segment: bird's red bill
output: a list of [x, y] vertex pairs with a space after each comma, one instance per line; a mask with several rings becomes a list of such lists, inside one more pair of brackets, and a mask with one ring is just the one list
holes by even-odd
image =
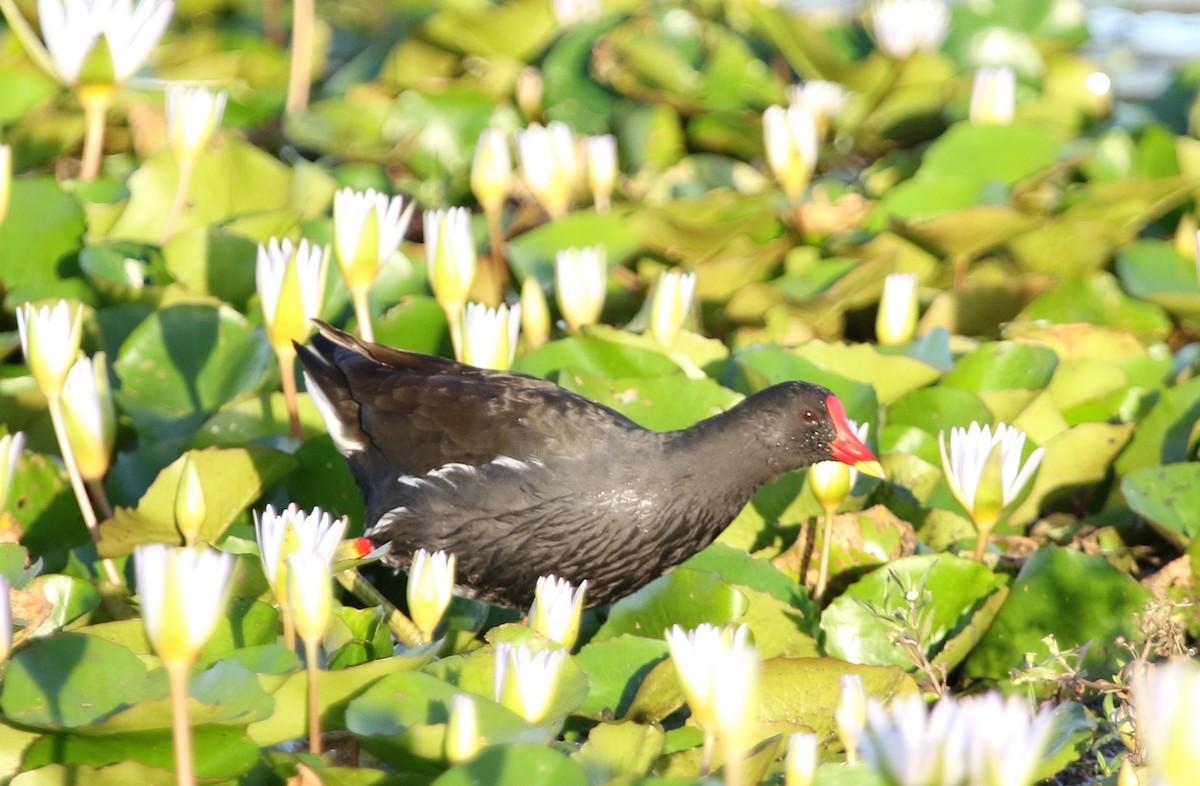
[[846, 416], [844, 408], [837, 396], [829, 395], [826, 400], [827, 408], [835, 428], [837, 436], [829, 445], [830, 451], [835, 459], [867, 473], [882, 477], [882, 470], [875, 456], [853, 431]]

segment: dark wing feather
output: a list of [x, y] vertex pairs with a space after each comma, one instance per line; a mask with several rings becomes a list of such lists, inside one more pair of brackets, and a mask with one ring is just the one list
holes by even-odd
[[642, 430], [636, 424], [614, 411], [577, 396], [548, 381], [526, 375], [480, 369], [440, 358], [366, 343], [323, 323], [312, 341], [314, 351], [299, 347], [311, 383], [315, 384], [330, 403], [342, 429], [365, 446], [367, 455], [355, 456], [345, 450], [356, 472], [369, 476], [371, 467], [383, 467], [393, 478], [398, 473], [419, 477], [450, 463], [478, 466], [501, 456], [526, 461], [578, 456], [589, 448], [579, 443], [584, 437], [616, 430]]

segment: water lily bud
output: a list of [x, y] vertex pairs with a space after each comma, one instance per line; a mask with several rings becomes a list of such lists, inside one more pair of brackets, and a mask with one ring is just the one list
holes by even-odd
[[0, 515], [11, 512], [13, 479], [24, 448], [25, 436], [21, 431], [17, 433], [0, 436]]
[[970, 103], [969, 118], [972, 123], [981, 124], [1011, 124], [1015, 109], [1015, 74], [1010, 66], [983, 66], [976, 71]]
[[10, 594], [10, 588], [7, 580], [4, 576], [0, 576], [0, 662], [6, 660], [12, 648], [13, 633], [12, 626]]
[[815, 734], [798, 733], [790, 735], [785, 761], [785, 786], [812, 786], [814, 781], [818, 762], [817, 736]]
[[59, 397], [65, 384], [68, 373], [78, 357], [82, 338], [82, 308], [71, 309], [66, 300], [59, 300], [53, 308], [46, 306], [39, 309], [28, 303], [18, 308], [17, 313], [20, 341], [27, 364], [40, 392], [49, 399]]
[[598, 323], [606, 295], [607, 272], [606, 249], [600, 245], [586, 248], [570, 248], [559, 251], [556, 257], [556, 268], [555, 277], [556, 295], [560, 312], [570, 328], [575, 330], [584, 325]]
[[767, 161], [781, 187], [791, 200], [797, 200], [801, 196], [808, 184], [816, 167], [819, 143], [817, 123], [814, 113], [804, 105], [795, 104], [786, 109], [777, 105], [770, 106], [763, 114], [764, 139]]
[[440, 550], [432, 554], [421, 548], [415, 554], [410, 567], [407, 588], [409, 612], [413, 622], [427, 639], [432, 639], [452, 599], [454, 584], [456, 561], [454, 556]]
[[841, 85], [835, 82], [813, 79], [799, 85], [794, 85], [788, 88], [789, 105], [800, 105], [811, 112], [816, 122], [819, 140], [828, 138], [832, 128], [841, 117], [844, 111], [850, 95]]
[[577, 589], [567, 580], [550, 575], [538, 578], [534, 601], [529, 612], [529, 624], [532, 629], [570, 650], [574, 645], [578, 635], [584, 599], [588, 582], [583, 580]]
[[425, 242], [430, 284], [436, 299], [445, 308], [459, 308], [465, 304], [475, 275], [477, 263], [474, 241], [471, 234], [468, 211], [463, 207], [428, 211], [424, 215]]
[[256, 283], [261, 302], [267, 336], [276, 352], [290, 353], [294, 351], [293, 342], [303, 342], [312, 330], [312, 320], [319, 316], [324, 295], [326, 262], [328, 249], [302, 240], [297, 248], [290, 240], [272, 238], [269, 243], [258, 247], [256, 271]]
[[211, 636], [223, 611], [233, 566], [232, 555], [209, 549], [199, 550], [183, 547], [170, 547], [163, 544], [151, 544], [138, 547], [134, 554], [135, 567], [143, 620], [155, 651], [164, 662], [175, 664], [191, 664]]
[[312, 643], [319, 642], [327, 631], [332, 611], [333, 596], [329, 561], [316, 552], [299, 551], [288, 556], [288, 591], [289, 605], [294, 621], [296, 632], [305, 642]]
[[1200, 670], [1193, 661], [1182, 659], [1156, 665], [1136, 678], [1133, 689], [1136, 712], [1136, 736], [1150, 775], [1150, 784], [1188, 784], [1194, 782], [1200, 767]]
[[553, 219], [565, 215], [570, 206], [580, 171], [572, 132], [564, 123], [556, 121], [544, 126], [534, 123], [524, 130], [517, 133], [516, 139], [518, 156], [523, 180], [529, 190]]
[[835, 712], [835, 719], [838, 735], [846, 751], [848, 763], [854, 763], [857, 759], [858, 742], [866, 722], [866, 697], [861, 678], [855, 674], [841, 675], [839, 699]]
[[0, 225], [4, 222], [10, 204], [12, 185], [12, 155], [11, 146], [4, 144], [0, 144]]
[[670, 347], [674, 342], [690, 311], [696, 283], [696, 274], [671, 271], [662, 274], [658, 280], [653, 297], [651, 312], [651, 332], [657, 343], [664, 347]]
[[63, 419], [68, 440], [80, 473], [88, 481], [102, 480], [109, 469], [116, 429], [115, 413], [104, 352], [98, 352], [94, 359], [80, 357], [70, 370], [62, 391]]
[[949, 10], [944, 0], [877, 0], [870, 6], [875, 40], [878, 48], [894, 59], [904, 59], [919, 51], [933, 51], [938, 49], [946, 38], [950, 21]]
[[587, 166], [588, 185], [598, 212], [607, 212], [611, 206], [611, 197], [616, 180], [617, 164], [617, 155], [616, 138], [612, 135], [589, 136], [583, 141]]
[[602, 12], [602, 6], [600, 0], [553, 0], [552, 7], [555, 18], [561, 27], [566, 28], [583, 22], [592, 21], [599, 18]]
[[503, 641], [495, 647], [495, 699], [533, 724], [541, 723], [547, 717], [558, 689], [567, 655], [566, 651], [561, 649], [546, 649], [534, 651], [526, 644], [515, 646]]
[[527, 66], [518, 73], [515, 89], [517, 105], [523, 115], [527, 118], [533, 119], [541, 117], [543, 109], [542, 105], [544, 92], [543, 80], [540, 72], [535, 66]]
[[345, 187], [335, 193], [333, 210], [335, 247], [340, 270], [350, 291], [367, 289], [374, 283], [381, 265], [397, 251], [404, 238], [415, 208], [415, 202], [410, 201], [406, 209], [402, 196], [389, 197], [371, 188], [362, 193]]
[[176, 527], [184, 537], [186, 544], [190, 546], [195, 544], [206, 518], [207, 512], [202, 483], [199, 472], [190, 453], [185, 455], [175, 499], [174, 512]]
[[63, 85], [112, 85], [124, 83], [140, 69], [154, 49], [170, 21], [174, 8], [171, 0], [140, 0], [136, 2], [86, 3], [75, 0], [40, 0], [38, 6], [40, 27], [54, 75]]
[[522, 330], [529, 348], [537, 348], [543, 344], [549, 339], [551, 324], [551, 318], [546, 298], [539, 281], [533, 276], [527, 276], [522, 285], [521, 302]]
[[491, 308], [479, 303], [468, 303], [463, 318], [462, 347], [462, 362], [482, 368], [505, 370], [510, 368], [515, 354], [520, 325], [521, 305]]
[[264, 572], [278, 602], [285, 605], [289, 601], [287, 556], [297, 553], [315, 553], [327, 562], [331, 562], [342, 538], [347, 522], [344, 517], [335, 520], [318, 506], [308, 514], [293, 503], [279, 513], [269, 503], [261, 515], [255, 513], [255, 530]]
[[483, 748], [484, 741], [480, 734], [478, 726], [478, 711], [473, 697], [469, 694], [456, 694], [452, 697], [446, 732], [446, 757], [454, 765], [473, 758]]
[[471, 169], [471, 188], [478, 202], [487, 213], [494, 213], [500, 210], [511, 191], [512, 183], [512, 163], [507, 136], [503, 131], [488, 128], [481, 132], [477, 142]]
[[[851, 491], [858, 477], [858, 471], [853, 467], [838, 461], [821, 461], [811, 466], [808, 471], [807, 480], [815, 498], [830, 515], [839, 508]], [[865, 441], [869, 430], [869, 423], [858, 424], [852, 419], [848, 419], [849, 427], [861, 441]]]
[[876, 318], [876, 332], [879, 343], [885, 345], [896, 345], [905, 343], [914, 337], [918, 317], [917, 278], [916, 274], [889, 274], [885, 279], [883, 292]]
[[1138, 775], [1128, 756], [1122, 759], [1121, 766], [1118, 773], [1117, 780], [1117, 786], [1140, 786]]
[[194, 160], [204, 151], [221, 123], [228, 95], [223, 91], [214, 92], [203, 86], [170, 85], [166, 92], [167, 135], [170, 148], [177, 161]]

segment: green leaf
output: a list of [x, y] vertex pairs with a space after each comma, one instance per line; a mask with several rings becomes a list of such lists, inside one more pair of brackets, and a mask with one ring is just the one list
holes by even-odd
[[0, 702], [5, 717], [26, 726], [50, 730], [72, 729], [95, 724], [152, 694], [153, 686], [144, 663], [130, 650], [99, 638], [73, 633], [64, 633], [56, 636], [32, 639], [14, 651], [7, 665]]
[[922, 362], [902, 355], [890, 355], [882, 353], [870, 344], [827, 343], [819, 341], [809, 341], [796, 350], [798, 355], [848, 379], [873, 385], [881, 405], [887, 406], [905, 394], [924, 387], [938, 379], [942, 375], [937, 369]]
[[[967, 124], [961, 123], [950, 127], [926, 152], [921, 167], [921, 174], [967, 178], [980, 183], [996, 180], [1010, 186], [1057, 162], [1061, 145], [1060, 141], [1039, 127], [1017, 123], [1005, 125]], [[987, 155], [980, 155], [980, 151], [987, 151]]]
[[1034, 518], [1040, 510], [1053, 500], [1075, 493], [1081, 488], [1102, 482], [1136, 430], [1133, 424], [1083, 423], [1057, 435], [1042, 446], [1046, 451], [1029, 494], [1021, 504], [1009, 513], [1008, 522], [1021, 525]]
[[684, 429], [699, 421], [723, 412], [742, 399], [741, 395], [706, 377], [695, 379], [681, 375], [673, 375], [648, 378], [610, 378], [579, 371], [568, 371], [560, 375], [559, 382], [565, 388], [618, 411], [646, 428], [657, 431]]
[[667, 644], [661, 640], [623, 634], [603, 641], [593, 641], [582, 648], [575, 658], [577, 664], [587, 677], [589, 686], [588, 696], [578, 710], [580, 714], [595, 718], [606, 717], [624, 718], [644, 678], [654, 667], [668, 656]]
[[515, 365], [515, 370], [528, 374], [545, 377], [558, 370], [582, 372], [609, 378], [655, 378], [676, 373], [679, 367], [659, 350], [622, 345], [591, 336], [573, 336], [548, 343], [519, 358]]
[[270, 487], [296, 466], [296, 459], [283, 453], [263, 448], [248, 447], [231, 449], [210, 448], [199, 451], [190, 451], [162, 471], [135, 508], [118, 508], [113, 518], [101, 524], [100, 556], [115, 557], [131, 554], [138, 545], [157, 542], [182, 543], [182, 537], [175, 525], [174, 506], [184, 463], [190, 459], [200, 476], [205, 502], [205, 518], [198, 540], [210, 543], [218, 542], [228, 526]]
[[583, 768], [561, 753], [544, 745], [524, 744], [490, 746], [471, 761], [452, 767], [435, 780], [432, 786], [587, 786], [588, 778]]
[[1012, 585], [1009, 596], [992, 625], [966, 661], [966, 673], [969, 677], [1006, 680], [1011, 670], [1021, 668], [1027, 652], [1044, 652], [1041, 638], [1052, 633], [1061, 649], [1092, 643], [1083, 664], [1092, 679], [1108, 678], [1118, 670], [1120, 660], [1128, 654], [1114, 642], [1121, 638], [1135, 641], [1137, 634], [1133, 618], [1152, 595], [1128, 574], [1114, 567], [1101, 556], [1086, 555], [1077, 551], [1050, 545], [1040, 548], [1027, 560]]
[[1046, 348], [1011, 342], [983, 343], [974, 351], [960, 358], [954, 369], [947, 373], [940, 383], [944, 386], [963, 389], [977, 394], [1013, 390], [1037, 391], [1048, 385], [1059, 361], [1054, 352]]
[[608, 618], [594, 637], [592, 641], [602, 641], [625, 634], [661, 639], [666, 629], [677, 624], [687, 630], [705, 622], [720, 626], [741, 616], [747, 608], [746, 597], [713, 574], [684, 568], [678, 568], [617, 602], [611, 608]]
[[1186, 550], [1200, 533], [1200, 464], [1185, 463], [1156, 467], [1145, 467], [1132, 472], [1121, 479], [1121, 491], [1131, 509], [1137, 514], [1145, 518], [1157, 532], [1178, 548]]
[[639, 241], [628, 224], [628, 218], [618, 212], [600, 213], [585, 210], [574, 212], [529, 231], [520, 234], [505, 245], [506, 256], [517, 278], [522, 281], [532, 275], [545, 287], [553, 285], [557, 252], [568, 248], [601, 245], [605, 247], [607, 260], [610, 266], [620, 261], [635, 251]]
[[52, 607], [50, 615], [35, 629], [28, 634], [32, 636], [46, 635], [58, 631], [88, 615], [101, 604], [101, 595], [92, 582], [65, 575], [51, 575], [42, 577], [37, 580], [47, 601]]
[[52, 283], [71, 274], [70, 265], [65, 271], [59, 266], [62, 260], [80, 249], [85, 228], [84, 212], [74, 197], [64, 192], [53, 177], [46, 176], [13, 179], [7, 218], [0, 225], [0, 277], [9, 298], [20, 304], [15, 291], [24, 286], [36, 287]]
[[257, 245], [253, 240], [230, 232], [222, 227], [199, 226], [172, 234], [162, 249], [166, 269], [177, 282], [191, 292], [202, 295], [210, 295], [244, 311], [256, 290], [254, 274]]
[[1102, 325], [1156, 339], [1163, 339], [1170, 330], [1170, 321], [1161, 307], [1129, 296], [1121, 288], [1116, 278], [1107, 272], [1099, 272], [1086, 276], [1077, 274], [1068, 276], [1039, 296], [1021, 312], [1018, 319], [1065, 324], [1084, 323]]
[[589, 782], [603, 782], [622, 775], [629, 776], [646, 775], [663, 749], [665, 735], [660, 727], [631, 722], [618, 723], [603, 723], [590, 730], [586, 743], [571, 757], [588, 772]]
[[1194, 424], [1200, 419], [1200, 378], [1195, 378], [1161, 391], [1157, 401], [1133, 432], [1128, 448], [1122, 452], [1115, 465], [1118, 474], [1125, 475], [1136, 469], [1186, 461], [1189, 457], [1189, 451]]
[[913, 391], [891, 405], [887, 411], [888, 428], [901, 425], [916, 427], [935, 437], [944, 430], [947, 434], [954, 427], [967, 428], [973, 421], [987, 426], [993, 422], [993, 416], [979, 397], [970, 391], [952, 387], [935, 387]]
[[[826, 635], [826, 650], [831, 655], [854, 663], [895, 666], [914, 671], [917, 667], [892, 638], [900, 629], [892, 620], [908, 607], [904, 590], [925, 591], [915, 602], [919, 614], [920, 638], [926, 656], [931, 659], [940, 652], [944, 644], [963, 629], [992, 593], [1004, 586], [1005, 580], [979, 563], [947, 554], [908, 557], [894, 561], [869, 573], [832, 602], [822, 615], [821, 626]], [[868, 603], [889, 619], [882, 619], [863, 603]]]
[[1133, 296], [1156, 304], [1176, 315], [1192, 318], [1200, 317], [1200, 284], [1195, 261], [1184, 257], [1171, 244], [1157, 240], [1144, 240], [1123, 248], [1118, 255], [1117, 272], [1126, 290]]
[[[175, 757], [173, 736], [169, 728], [161, 731], [137, 732], [90, 737], [65, 734], [44, 736], [29, 750], [24, 766], [28, 768], [44, 767], [57, 763], [67, 764], [85, 770], [91, 767], [106, 767], [128, 761], [163, 770], [173, 770]], [[191, 729], [196, 778], [205, 779], [223, 779], [234, 778], [249, 771], [258, 761], [258, 750], [241, 729], [209, 726], [198, 726]], [[137, 779], [126, 783], [154, 783], [163, 781]], [[103, 782], [85, 776], [87, 784]]]
[[121, 409], [130, 415], [139, 431], [156, 439], [188, 435], [208, 416], [230, 401], [251, 392], [259, 386], [273, 358], [268, 344], [241, 314], [229, 308], [197, 304], [178, 304], [153, 313], [135, 329], [123, 345], [113, 368], [120, 381], [120, 389], [114, 394]]

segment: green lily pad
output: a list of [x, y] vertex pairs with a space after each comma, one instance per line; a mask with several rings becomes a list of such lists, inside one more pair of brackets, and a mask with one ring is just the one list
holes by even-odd
[[742, 399], [741, 395], [706, 377], [698, 379], [677, 375], [648, 378], [609, 378], [578, 371], [568, 371], [560, 375], [559, 381], [565, 388], [619, 411], [644, 427], [657, 431], [684, 429], [699, 421], [723, 412]]
[[1170, 244], [1155, 240], [1144, 240], [1121, 249], [1117, 262], [1117, 271], [1126, 290], [1134, 296], [1158, 305], [1177, 315], [1193, 318], [1200, 316], [1200, 287], [1195, 260], [1186, 258]]
[[1132, 424], [1082, 423], [1048, 440], [1043, 446], [1046, 451], [1029, 494], [1008, 516], [1009, 523], [1022, 524], [1033, 519], [1039, 510], [1055, 499], [1075, 492], [1103, 481], [1117, 456], [1121, 454], [1136, 429]]
[[46, 600], [52, 607], [50, 614], [37, 628], [28, 633], [32, 636], [47, 635], [60, 630], [89, 614], [100, 605], [101, 599], [100, 593], [92, 582], [65, 575], [49, 575], [37, 579]]
[[874, 389], [869, 385], [852, 380], [779, 346], [766, 346], [758, 348], [737, 351], [732, 359], [742, 378], [735, 388], [747, 392], [754, 392], [773, 384], [791, 380], [802, 380], [829, 388], [841, 401], [849, 417], [859, 422], [874, 422], [878, 407]]
[[1121, 478], [1121, 491], [1131, 509], [1144, 518], [1165, 538], [1185, 551], [1200, 533], [1200, 464], [1185, 463], [1156, 467], [1145, 467], [1134, 471]]
[[[126, 769], [126, 783], [163, 783], [161, 773], [174, 770], [175, 753], [172, 733], [167, 730], [88, 737], [67, 734], [44, 736], [28, 750], [24, 768], [40, 772], [53, 771], [55, 763], [67, 765], [89, 784], [121, 783], [108, 780], [104, 775], [88, 773], [91, 768], [104, 768], [101, 772], [106, 774], [134, 763], [142, 765], [142, 770]], [[252, 770], [259, 758], [258, 749], [242, 730], [228, 727], [198, 726], [191, 730], [196, 778], [229, 780]], [[59, 783], [51, 778], [36, 783]]]
[[517, 359], [515, 370], [536, 376], [548, 377], [552, 372], [562, 370], [583, 372], [609, 378], [653, 378], [678, 373], [678, 365], [658, 349], [642, 348], [619, 344], [592, 336], [573, 336], [548, 343]]
[[0, 225], [0, 276], [10, 297], [13, 290], [26, 286], [42, 286], [56, 281], [62, 276], [70, 276], [70, 270], [61, 270], [60, 261], [81, 248], [85, 225], [83, 210], [75, 198], [61, 189], [54, 177], [47, 176], [13, 179], [7, 217]]
[[588, 777], [583, 767], [558, 751], [542, 745], [524, 744], [490, 746], [471, 761], [454, 766], [435, 780], [431, 786], [588, 786]]
[[113, 369], [120, 381], [120, 388], [114, 395], [122, 411], [128, 413], [139, 431], [157, 440], [190, 434], [204, 419], [225, 404], [257, 389], [274, 359], [268, 344], [241, 314], [227, 307], [196, 304], [179, 304], [153, 313], [134, 330], [122, 347]]
[[586, 743], [571, 757], [588, 772], [590, 782], [602, 782], [618, 776], [630, 776], [645, 775], [663, 750], [665, 735], [660, 727], [627, 721], [622, 723], [603, 723], [590, 730]]
[[1013, 390], [1037, 391], [1049, 384], [1059, 361], [1054, 352], [1046, 348], [1010, 342], [984, 343], [974, 351], [961, 358], [953, 369], [943, 377], [941, 384], [947, 387], [960, 388], [977, 394]]
[[588, 696], [578, 710], [580, 714], [595, 718], [603, 716], [621, 718], [625, 716], [644, 677], [656, 665], [669, 655], [665, 641], [625, 634], [601, 641], [593, 641], [583, 647], [575, 657], [576, 663], [588, 678], [589, 688]]
[[1115, 643], [1120, 637], [1133, 641], [1137, 636], [1133, 617], [1152, 596], [1128, 574], [1114, 567], [1105, 558], [1051, 545], [1040, 548], [1027, 560], [1012, 585], [1008, 598], [990, 628], [971, 653], [965, 665], [968, 677], [1007, 680], [1010, 670], [1022, 668], [1026, 652], [1044, 652], [1041, 639], [1052, 633], [1061, 649], [1092, 643], [1083, 664], [1092, 678], [1108, 678], [1118, 670], [1127, 653]]
[[592, 641], [602, 641], [625, 634], [660, 639], [668, 628], [677, 624], [688, 630], [706, 622], [719, 626], [737, 619], [746, 611], [747, 601], [744, 595], [726, 583], [718, 575], [685, 568], [678, 568], [617, 602], [611, 608], [608, 618], [594, 636]]
[[256, 290], [254, 275], [257, 244], [249, 238], [234, 234], [220, 227], [198, 226], [174, 234], [162, 249], [166, 269], [176, 281], [190, 292], [202, 295], [211, 295], [244, 311]]
[[[946, 554], [907, 557], [895, 561], [868, 574], [832, 602], [822, 615], [821, 626], [826, 635], [826, 649], [829, 654], [854, 663], [873, 665], [890, 665], [914, 671], [917, 667], [895, 642], [894, 637], [900, 629], [893, 620], [909, 606], [905, 596], [906, 589], [928, 593], [914, 602], [918, 610], [926, 656], [932, 659], [948, 640], [964, 628], [989, 596], [1005, 585], [1005, 579], [976, 562]], [[863, 603], [870, 604], [888, 619], [883, 619]]]
[[907, 393], [922, 388], [938, 379], [941, 375], [938, 369], [904, 355], [890, 355], [879, 352], [874, 346], [867, 344], [834, 344], [811, 340], [797, 349], [797, 354], [846, 378], [873, 385], [881, 405], [889, 405]]
[[1115, 465], [1117, 472], [1124, 475], [1136, 469], [1186, 461], [1188, 458], [1194, 424], [1200, 419], [1200, 379], [1192, 379], [1161, 391], [1156, 403], [1138, 424], [1127, 449], [1122, 452]]
[[1129, 296], [1121, 288], [1116, 278], [1107, 272], [1097, 272], [1087, 276], [1077, 275], [1069, 276], [1031, 302], [1019, 315], [1021, 320], [1039, 321], [1063, 324], [1084, 323], [1107, 326], [1152, 338], [1163, 338], [1170, 329], [1170, 321], [1161, 307]]
[[601, 245], [605, 247], [607, 260], [610, 266], [630, 255], [638, 247], [638, 240], [628, 223], [628, 218], [618, 212], [600, 213], [592, 211], [577, 211], [524, 233], [506, 243], [505, 254], [516, 277], [521, 281], [532, 275], [545, 287], [550, 287], [554, 281], [557, 252], [568, 248]]
[[131, 554], [138, 545], [157, 542], [181, 543], [183, 539], [175, 524], [175, 501], [185, 461], [190, 460], [199, 474], [205, 502], [205, 518], [199, 536], [201, 542], [217, 543], [226, 529], [246, 508], [296, 465], [296, 459], [283, 453], [262, 448], [247, 447], [238, 449], [209, 449], [189, 452], [161, 472], [135, 508], [119, 508], [113, 518], [101, 524], [100, 556], [115, 557]]
[[919, 428], [936, 439], [937, 435], [943, 431], [948, 434], [953, 427], [967, 428], [973, 421], [987, 426], [993, 422], [993, 416], [984, 403], [973, 392], [954, 387], [933, 387], [914, 391], [893, 403], [887, 410], [887, 422], [889, 427], [908, 426]]

